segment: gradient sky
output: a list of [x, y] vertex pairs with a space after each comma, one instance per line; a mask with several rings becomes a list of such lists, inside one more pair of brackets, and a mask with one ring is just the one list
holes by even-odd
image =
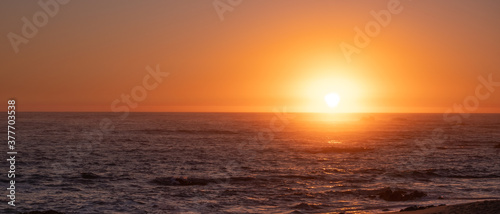
[[[3, 99], [16, 98], [20, 111], [110, 111], [111, 103], [141, 84], [147, 72], [145, 67], [159, 64], [162, 71], [171, 73], [158, 87], [148, 93], [146, 98], [132, 111], [268, 111], [285, 106], [291, 111], [380, 112], [433, 112], [442, 113], [475, 93], [479, 76], [493, 75], [493, 79], [500, 81], [500, 1], [415, 1], [401, 0], [402, 12], [392, 16], [391, 22], [358, 54], [352, 54], [352, 61], [348, 63], [339, 45], [342, 41], [353, 45], [356, 27], [364, 28], [367, 23], [374, 20], [369, 11], [385, 10], [389, 1], [265, 0], [245, 0], [224, 15], [224, 21], [220, 20], [211, 0], [153, 1], [96, 0], [72, 1], [60, 7], [58, 13], [48, 21], [28, 43], [19, 45], [19, 53], [15, 53], [7, 36], [9, 32], [21, 35], [22, 17], [33, 18], [33, 14], [42, 10], [36, 1], [12, 1], [0, 1], [0, 59], [0, 94]], [[478, 112], [500, 112], [500, 87], [488, 99], [480, 100]], [[329, 92], [339, 93], [342, 99], [337, 109], [329, 110], [322, 98]]]

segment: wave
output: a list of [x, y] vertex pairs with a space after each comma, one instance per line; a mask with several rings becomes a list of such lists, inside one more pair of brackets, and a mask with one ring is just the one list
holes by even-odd
[[207, 185], [213, 183], [234, 183], [247, 182], [251, 181], [256, 180], [256, 178], [250, 177], [239, 177], [217, 178], [208, 178], [186, 177], [158, 177], [151, 180], [150, 183], [159, 185], [172, 186], [187, 186], [200, 185], [202, 186]]
[[189, 177], [185, 176], [181, 177], [157, 177], [151, 180], [150, 183], [159, 185], [172, 186], [182, 186], [205, 185], [221, 183], [227, 183], [236, 184], [245, 182], [281, 182], [286, 179], [298, 179], [303, 180], [320, 179], [324, 179], [317, 176], [290, 175], [275, 175], [273, 176], [251, 177], [242, 176], [215, 178], [211, 178]]
[[494, 174], [488, 174], [484, 175], [451, 175], [446, 177], [453, 178], [460, 178], [471, 179], [488, 178], [500, 178], [500, 175]]
[[88, 173], [84, 172], [85, 173], [80, 173], [81, 177], [84, 179], [95, 179], [100, 178], [102, 177], [93, 173], [89, 172]]
[[424, 170], [418, 170], [408, 171], [396, 172], [389, 175], [396, 177], [414, 178], [418, 179], [423, 178], [431, 179], [429, 178], [459, 178], [472, 179], [477, 178], [475, 179], [482, 178], [500, 178], [500, 174], [481, 174], [475, 171], [467, 172], [451, 169], [428, 169]]
[[295, 175], [281, 175], [277, 176], [273, 176], [275, 177], [282, 178], [293, 179], [308, 180], [312, 179], [316, 179], [320, 178], [316, 176], [311, 176]]
[[373, 148], [361, 147], [340, 148], [338, 147], [327, 147], [325, 148], [311, 149], [303, 150], [303, 152], [312, 154], [329, 153], [353, 153], [364, 152], [374, 150]]
[[181, 186], [200, 185], [206, 185], [215, 181], [212, 179], [192, 178], [186, 177], [159, 177], [150, 181], [151, 183], [160, 185], [171, 186]]
[[367, 174], [382, 174], [386, 172], [386, 170], [384, 169], [368, 168], [364, 169], [355, 170], [356, 173]]
[[135, 130], [135, 132], [143, 133], [148, 134], [167, 134], [171, 133], [192, 134], [221, 134], [225, 135], [230, 134], [240, 134], [240, 132], [227, 130], [210, 129], [204, 130], [197, 130], [181, 129], [173, 130], [155, 129], [142, 129], [138, 130]]
[[181, 133], [198, 134], [238, 134], [238, 132], [231, 131], [227, 130], [218, 130], [214, 129], [208, 130], [184, 130], [180, 129], [182, 130], [177, 130], [173, 132]]
[[315, 204], [301, 203], [299, 204], [292, 207], [292, 208], [296, 209], [305, 210], [309, 210], [322, 209], [322, 205]]
[[396, 188], [387, 187], [383, 188], [370, 190], [355, 190], [339, 191], [335, 191], [329, 192], [329, 194], [338, 195], [348, 195], [363, 196], [367, 197], [371, 199], [381, 199], [387, 201], [406, 201], [413, 200], [427, 196], [427, 194], [421, 191], [415, 190]]
[[45, 211], [39, 211], [23, 212], [19, 214], [64, 214], [64, 213], [53, 210], [49, 210]]

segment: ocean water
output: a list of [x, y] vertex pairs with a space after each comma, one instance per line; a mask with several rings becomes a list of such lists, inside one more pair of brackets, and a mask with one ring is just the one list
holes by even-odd
[[[395, 211], [411, 205], [450, 204], [500, 198], [500, 148], [495, 148], [500, 142], [500, 114], [472, 114], [459, 125], [445, 121], [442, 114], [350, 114], [346, 115], [324, 114], [270, 113], [132, 113], [128, 115], [109, 113], [27, 113], [19, 112], [17, 118], [16, 205], [15, 209], [6, 208], [7, 198], [3, 196], [4, 212], [15, 211], [55, 210], [66, 213], [336, 213], [377, 213], [387, 210]], [[426, 196], [406, 201], [386, 201], [377, 195], [388, 189], [425, 192]], [[0, 179], [6, 188], [8, 180], [5, 173]], [[1, 167], [8, 171], [8, 163], [3, 161]]]

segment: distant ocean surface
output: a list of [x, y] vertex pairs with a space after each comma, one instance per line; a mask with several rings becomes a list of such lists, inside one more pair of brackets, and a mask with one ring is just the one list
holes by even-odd
[[[394, 211], [413, 205], [452, 204], [500, 198], [500, 148], [496, 148], [500, 142], [500, 114], [471, 114], [460, 126], [444, 121], [442, 114], [360, 114], [338, 115], [333, 114], [233, 113], [132, 113], [122, 120], [121, 114], [107, 113], [28, 113], [18, 112], [17, 117], [16, 207], [17, 212], [54, 210], [65, 213], [301, 213], [371, 212]], [[381, 198], [380, 193], [389, 190], [422, 191], [426, 196], [404, 201], [389, 201]], [[4, 176], [0, 176], [6, 196], [8, 161], [1, 162]], [[7, 207], [7, 198], [3, 196], [4, 212], [13, 211]], [[115, 127], [105, 134], [99, 127]]]

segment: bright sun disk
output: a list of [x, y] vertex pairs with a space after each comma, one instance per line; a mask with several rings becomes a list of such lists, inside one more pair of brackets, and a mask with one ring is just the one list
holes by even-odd
[[325, 96], [324, 98], [326, 103], [330, 108], [333, 108], [337, 106], [339, 104], [340, 100], [340, 96], [336, 93], [330, 93], [326, 95]]

